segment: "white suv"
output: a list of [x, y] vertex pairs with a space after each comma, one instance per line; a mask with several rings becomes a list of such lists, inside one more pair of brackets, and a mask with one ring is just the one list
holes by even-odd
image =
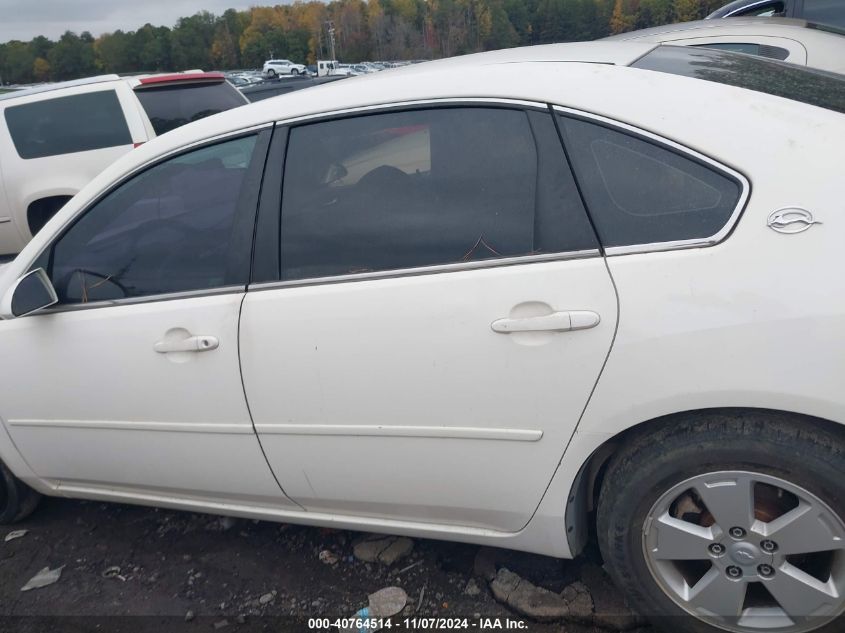
[[307, 73], [306, 65], [297, 64], [289, 60], [281, 59], [275, 60], [269, 60], [265, 62], [262, 71], [266, 75], [270, 77], [274, 77], [278, 75], [298, 75]]
[[126, 152], [154, 137], [191, 121], [247, 103], [246, 99], [218, 73], [191, 72], [178, 74], [123, 77], [107, 75], [37, 87], [0, 96], [0, 258], [7, 259], [18, 252], [61, 207], [98, 173]]

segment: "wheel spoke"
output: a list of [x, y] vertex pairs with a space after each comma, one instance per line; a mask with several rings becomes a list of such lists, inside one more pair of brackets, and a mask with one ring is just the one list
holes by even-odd
[[654, 558], [660, 560], [703, 560], [708, 558], [707, 547], [713, 540], [713, 530], [669, 516], [667, 513], [657, 519], [650, 528], [657, 531], [656, 545], [652, 551]]
[[747, 584], [744, 580], [734, 581], [727, 578], [724, 573], [714, 566], [690, 589], [688, 602], [697, 609], [704, 609], [708, 614], [731, 618], [737, 618], [741, 615], [746, 594]]
[[765, 582], [765, 586], [781, 607], [793, 620], [819, 613], [822, 609], [835, 607], [841, 599], [832, 583], [824, 583], [788, 563], [783, 563], [773, 577]]
[[727, 532], [732, 526], [738, 526], [746, 529], [750, 528], [754, 518], [754, 485], [752, 479], [747, 476], [738, 475], [730, 478], [714, 478], [695, 485], [696, 491], [723, 532]]
[[844, 535], [836, 529], [834, 522], [828, 518], [827, 513], [823, 508], [801, 501], [799, 506], [765, 525], [764, 530], [767, 538], [775, 541], [778, 545], [780, 553], [784, 555], [799, 554], [836, 550], [845, 548]]

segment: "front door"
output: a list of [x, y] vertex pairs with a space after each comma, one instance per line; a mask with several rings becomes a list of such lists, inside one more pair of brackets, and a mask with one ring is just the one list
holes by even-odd
[[35, 473], [63, 490], [80, 495], [103, 493], [116, 496], [205, 501], [240, 501], [253, 505], [290, 505], [271, 474], [254, 433], [242, 389], [238, 360], [238, 318], [243, 298], [257, 194], [252, 191], [261, 173], [266, 139], [251, 135], [204, 147], [164, 161], [123, 183], [85, 212], [56, 239], [34, 265], [46, 268], [61, 302], [53, 310], [0, 323], [0, 346], [9, 362], [0, 363], [0, 411], [10, 437]]
[[279, 282], [252, 285], [242, 306], [241, 360], [245, 388], [256, 429], [275, 474], [290, 497], [311, 511], [515, 531], [524, 526], [537, 506], [582, 413], [610, 347], [616, 321], [617, 299], [548, 112], [504, 105], [453, 105], [449, 107], [410, 109], [307, 124], [290, 129], [282, 198]]

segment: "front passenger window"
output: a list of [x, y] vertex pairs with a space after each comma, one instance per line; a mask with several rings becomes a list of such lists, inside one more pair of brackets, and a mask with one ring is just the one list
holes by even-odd
[[61, 303], [71, 304], [139, 297], [176, 292], [207, 289], [245, 283], [242, 255], [230, 247], [242, 223], [237, 222], [239, 202], [249, 181], [246, 177], [256, 142], [256, 136], [248, 136], [192, 151], [160, 163], [129, 180], [108, 194], [81, 217], [53, 246], [47, 267]]

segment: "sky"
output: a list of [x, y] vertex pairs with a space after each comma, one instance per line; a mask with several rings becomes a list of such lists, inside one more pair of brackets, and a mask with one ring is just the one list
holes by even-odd
[[78, 34], [86, 30], [96, 37], [104, 32], [136, 30], [148, 22], [156, 26], [173, 26], [180, 17], [189, 16], [205, 9], [219, 16], [228, 8], [242, 10], [254, 5], [279, 4], [280, 0], [267, 1], [255, 0], [0, 0], [0, 43], [15, 39], [27, 41], [38, 35], [43, 35], [55, 41], [64, 31], [71, 30]]

